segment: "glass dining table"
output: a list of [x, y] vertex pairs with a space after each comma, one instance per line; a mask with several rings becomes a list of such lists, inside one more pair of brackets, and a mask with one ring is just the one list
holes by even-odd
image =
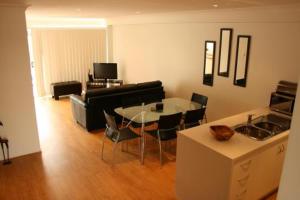
[[144, 130], [145, 124], [147, 124], [158, 121], [161, 115], [167, 115], [174, 114], [180, 112], [184, 115], [187, 111], [192, 110], [198, 109], [202, 107], [202, 105], [192, 101], [180, 98], [165, 98], [167, 99], [163, 99], [161, 103], [163, 104], [163, 109], [158, 111], [155, 110], [156, 106], [157, 103], [152, 103], [144, 105], [127, 107], [126, 108], [120, 107], [116, 108], [114, 111], [121, 116], [131, 121], [128, 123], [133, 123], [137, 124], [141, 126], [140, 132], [142, 141], [141, 148], [141, 164], [145, 163], [144, 162], [144, 155], [145, 141]]

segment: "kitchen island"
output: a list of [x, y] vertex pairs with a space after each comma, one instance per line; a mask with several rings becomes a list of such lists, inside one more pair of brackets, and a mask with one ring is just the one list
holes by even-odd
[[176, 178], [176, 192], [179, 200], [221, 200], [244, 199], [253, 200], [261, 198], [276, 189], [279, 184], [280, 178], [289, 131], [285, 131], [266, 140], [262, 141], [254, 140], [236, 132], [229, 141], [217, 141], [209, 130], [211, 125], [226, 125], [230, 127], [246, 122], [249, 114], [253, 114], [257, 117], [271, 113], [268, 108], [264, 108], [243, 113], [182, 131], [178, 134], [177, 145]]

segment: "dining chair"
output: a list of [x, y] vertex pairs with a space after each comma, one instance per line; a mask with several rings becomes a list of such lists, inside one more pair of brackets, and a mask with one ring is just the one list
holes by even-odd
[[[137, 134], [129, 128], [129, 123], [126, 127], [119, 129], [116, 123], [115, 118], [115, 117], [108, 114], [106, 113], [108, 112], [104, 111], [103, 110], [106, 121], [106, 129], [104, 133], [104, 137], [102, 143], [102, 150], [101, 157], [103, 160], [103, 153], [104, 149], [105, 139], [106, 138], [110, 139], [114, 144], [113, 145], [113, 162], [114, 164], [115, 151], [118, 143], [125, 141], [133, 140], [134, 139], [141, 138], [140, 135]], [[139, 150], [141, 146], [140, 143], [141, 142], [139, 139]]]
[[204, 107], [203, 107], [199, 109], [191, 110], [187, 111], [184, 117], [183, 122], [183, 128], [185, 129], [193, 127], [200, 125], [200, 121], [202, 123], [203, 118], [204, 120], [204, 116], [206, 108]]
[[[208, 98], [208, 97], [197, 93], [193, 93], [191, 99], [191, 101], [198, 103], [202, 105], [202, 107], [206, 107], [207, 106]], [[207, 122], [207, 117], [205, 112], [204, 117], [206, 124]]]
[[177, 130], [179, 129], [181, 118], [182, 120], [182, 113], [180, 112], [181, 113], [177, 113], [169, 115], [161, 115], [159, 119], [157, 129], [144, 131], [156, 139], [157, 139], [159, 146], [160, 165], [162, 166], [163, 162], [162, 157], [162, 142], [172, 140], [177, 138]]

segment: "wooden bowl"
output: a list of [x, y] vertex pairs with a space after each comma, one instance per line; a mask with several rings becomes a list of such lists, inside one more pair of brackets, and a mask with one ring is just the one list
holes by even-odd
[[213, 126], [210, 126], [210, 130], [212, 135], [214, 135], [217, 140], [222, 141], [228, 140], [234, 135], [234, 131], [229, 127], [224, 125], [217, 125]]

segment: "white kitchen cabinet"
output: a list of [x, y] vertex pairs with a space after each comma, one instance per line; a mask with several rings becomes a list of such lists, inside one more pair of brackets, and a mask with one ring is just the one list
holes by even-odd
[[255, 165], [255, 159], [253, 156], [250, 158], [248, 158], [237, 163], [233, 164], [232, 169], [231, 168], [232, 173], [230, 181], [231, 181], [231, 186], [229, 190], [230, 195], [229, 199], [236, 200], [248, 199], [251, 188], [251, 184], [253, 177], [253, 169], [254, 169], [253, 165]]
[[[279, 185], [280, 177], [284, 159], [284, 155], [287, 143], [287, 138], [278, 142], [271, 144], [259, 151], [245, 156], [237, 161], [231, 161], [227, 158], [203, 146], [200, 146], [195, 143], [190, 143], [188, 139], [183, 136], [179, 136], [178, 144], [178, 148], [183, 148], [184, 150], [177, 153], [177, 165], [176, 190], [179, 199], [183, 200], [187, 199], [192, 200], [204, 199], [217, 200], [257, 200], [275, 190]], [[185, 169], [184, 166], [190, 166]]]
[[257, 155], [255, 159], [255, 169], [253, 175], [253, 180], [251, 188], [253, 188], [250, 195], [251, 199], [257, 199], [262, 197], [276, 189], [279, 185], [284, 159], [285, 151], [287, 144], [287, 140], [284, 140], [269, 147], [265, 150]]
[[230, 127], [245, 122], [249, 113], [259, 115], [270, 113], [268, 109], [259, 109], [237, 115], [182, 131], [178, 134], [177, 143], [176, 174], [176, 193], [179, 200], [257, 200], [271, 192], [278, 187], [282, 169], [289, 131], [286, 131], [264, 141], [257, 141], [249, 138], [237, 133], [228, 141], [218, 141], [211, 135], [209, 126], [214, 125], [226, 125]]

